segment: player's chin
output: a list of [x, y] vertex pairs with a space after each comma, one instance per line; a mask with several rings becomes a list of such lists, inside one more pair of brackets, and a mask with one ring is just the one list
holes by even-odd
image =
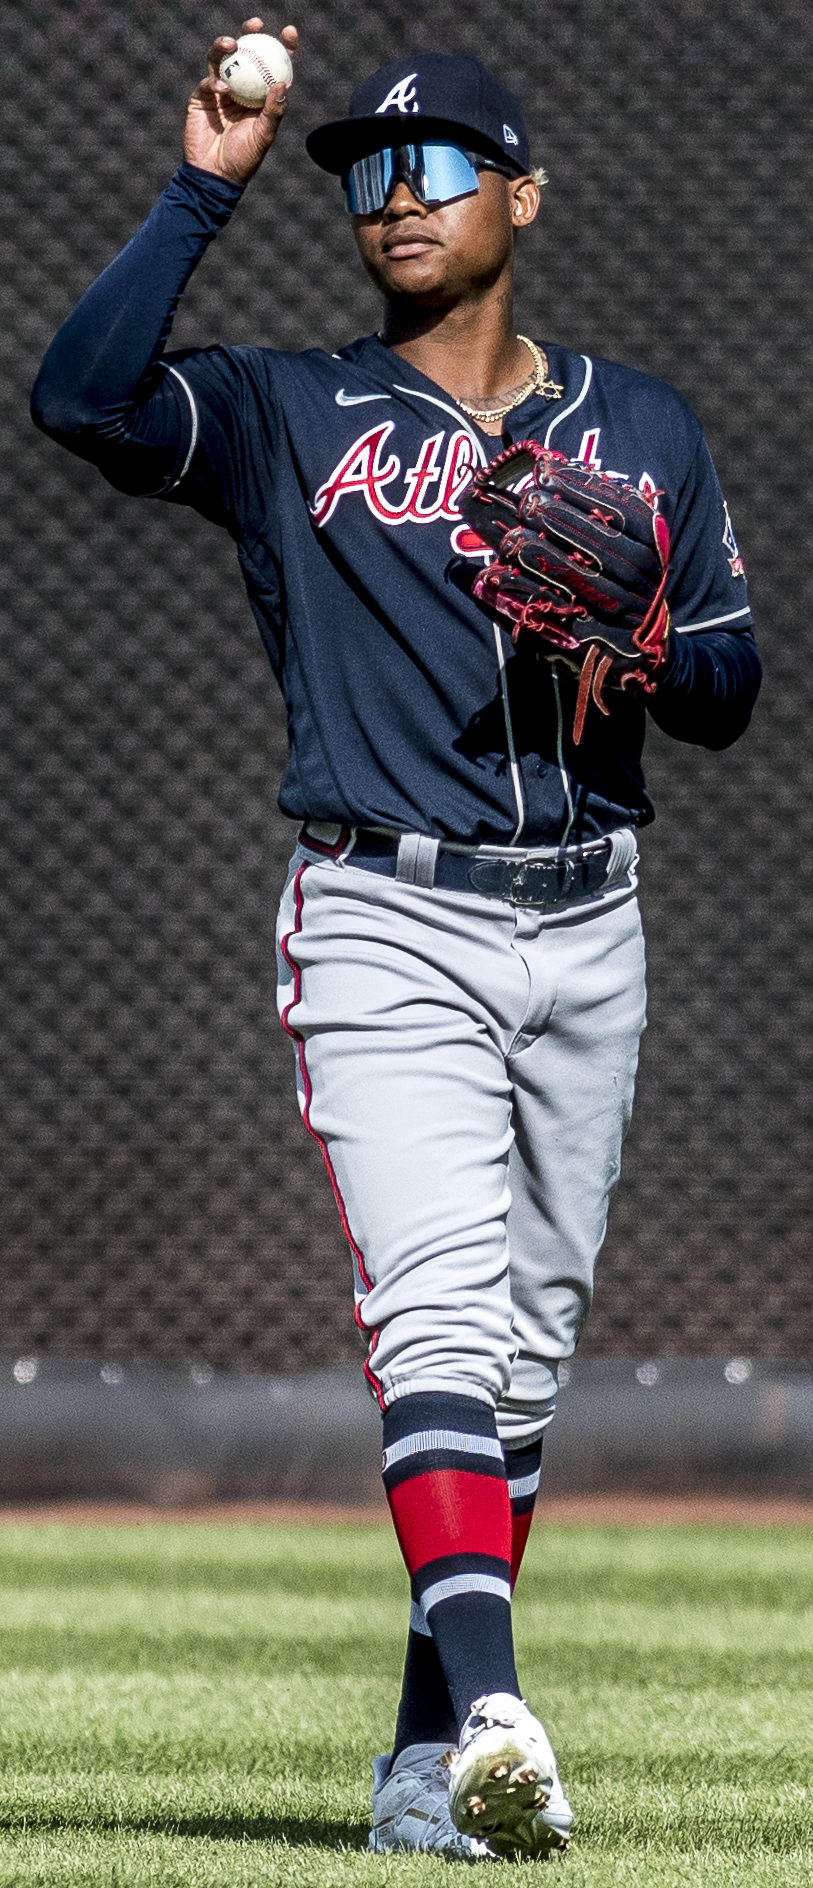
[[410, 256], [382, 256], [371, 272], [384, 295], [389, 298], [414, 298], [422, 301], [439, 296], [442, 300], [447, 289], [447, 272], [442, 251], [435, 245]]

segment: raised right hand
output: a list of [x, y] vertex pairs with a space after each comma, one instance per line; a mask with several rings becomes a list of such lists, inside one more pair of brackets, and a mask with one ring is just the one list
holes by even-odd
[[[236, 48], [234, 37], [222, 36], [215, 40], [207, 55], [208, 73], [190, 98], [184, 136], [184, 156], [189, 163], [237, 184], [245, 184], [257, 170], [274, 141], [286, 109], [287, 93], [282, 82], [271, 86], [263, 108], [244, 108], [232, 98], [227, 86], [218, 76], [222, 60]], [[296, 28], [289, 25], [278, 35], [293, 59], [299, 37]], [[253, 15], [242, 25], [241, 34], [264, 31], [263, 20]]]

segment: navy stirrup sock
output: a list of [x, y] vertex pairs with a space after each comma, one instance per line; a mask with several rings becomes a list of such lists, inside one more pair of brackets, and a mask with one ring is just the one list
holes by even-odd
[[[454, 1747], [458, 1731], [457, 1721], [439, 1656], [422, 1608], [413, 1601], [393, 1754], [397, 1756], [407, 1746], [423, 1743], [444, 1743]], [[538, 1442], [504, 1451], [508, 1490], [512, 1515], [511, 1585], [513, 1591], [529, 1535], [540, 1478], [542, 1438]]]
[[[446, 1739], [447, 1727], [455, 1733], [478, 1696], [502, 1690], [519, 1696], [511, 1627], [510, 1584], [512, 1521], [504, 1461], [492, 1408], [476, 1399], [454, 1395], [427, 1393], [401, 1398], [384, 1412], [383, 1478], [399, 1542], [411, 1579], [415, 1624], [411, 1632], [405, 1681], [422, 1661], [424, 1677], [429, 1677], [432, 1662], [413, 1643], [430, 1631], [452, 1703], [450, 1725], [440, 1687], [434, 1688], [439, 1742]], [[428, 1719], [414, 1710], [419, 1700], [406, 1698], [399, 1718], [397, 1750], [408, 1742], [435, 1741], [426, 1727]]]
[[451, 1748], [457, 1745], [458, 1723], [436, 1646], [421, 1609], [413, 1603], [393, 1750], [393, 1758], [408, 1746], [429, 1743], [444, 1744]]

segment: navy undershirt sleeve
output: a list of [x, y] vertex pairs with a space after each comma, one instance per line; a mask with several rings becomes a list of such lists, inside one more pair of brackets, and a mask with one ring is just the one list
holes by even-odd
[[688, 633], [673, 632], [667, 666], [656, 693], [646, 698], [650, 716], [664, 732], [679, 740], [719, 751], [733, 744], [747, 729], [760, 687], [762, 671], [753, 632], [747, 629], [735, 633], [715, 631]]
[[31, 397], [34, 423], [73, 452], [97, 465], [110, 482], [131, 493], [156, 494], [168, 489], [183, 467], [192, 431], [192, 410], [181, 383], [160, 363], [181, 294], [210, 241], [229, 220], [243, 189], [184, 162], [133, 239], [89, 288], [48, 349]]

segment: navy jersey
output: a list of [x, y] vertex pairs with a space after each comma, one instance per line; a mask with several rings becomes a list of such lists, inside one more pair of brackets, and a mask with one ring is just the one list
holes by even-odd
[[[545, 660], [532, 638], [513, 641], [469, 595], [485, 550], [460, 517], [456, 500], [471, 472], [512, 439], [533, 438], [657, 492], [673, 536], [668, 596], [674, 629], [671, 656], [649, 711], [677, 737], [722, 747], [745, 727], [760, 680], [742, 565], [701, 425], [678, 393], [651, 377], [549, 346], [550, 378], [562, 388], [559, 398], [530, 397], [508, 416], [502, 440], [484, 435], [450, 396], [371, 336], [334, 354], [225, 347], [161, 354], [184, 277], [240, 193], [185, 165], [142, 231], [84, 299], [47, 356], [35, 396], [35, 417], [124, 488], [191, 505], [232, 533], [251, 605], [287, 704], [291, 753], [279, 795], [283, 812], [328, 821], [419, 830], [462, 841], [549, 843], [580, 840], [653, 817], [640, 766], [647, 704], [637, 691], [615, 696], [609, 719], [591, 708], [579, 748], [570, 739], [577, 681]], [[118, 351], [108, 359], [104, 333], [115, 325]]]

